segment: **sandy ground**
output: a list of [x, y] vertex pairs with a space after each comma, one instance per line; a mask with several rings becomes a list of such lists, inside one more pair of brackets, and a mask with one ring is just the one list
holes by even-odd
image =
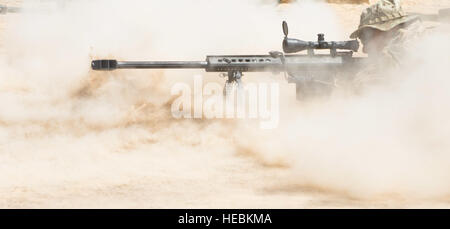
[[[59, 97], [59, 90], [50, 96], [59, 98], [46, 101], [44, 94], [34, 93], [34, 85], [22, 84], [20, 80], [11, 82], [3, 76], [2, 97], [2, 114], [0, 120], [0, 208], [7, 208], [398, 208], [422, 207], [445, 208], [450, 207], [447, 189], [438, 196], [413, 196], [381, 191], [373, 195], [353, 195], [353, 191], [341, 190], [321, 184], [303, 182], [304, 177], [295, 173], [283, 157], [277, 157], [284, 149], [274, 149], [269, 159], [237, 143], [235, 129], [241, 124], [229, 120], [221, 121], [206, 121], [176, 120], [170, 117], [167, 99], [149, 104], [134, 98], [128, 103], [128, 95], [155, 88], [134, 84], [126, 78], [117, 77], [115, 83], [132, 85], [130, 90], [114, 84], [107, 84], [107, 89], [95, 85], [104, 83], [105, 79], [93, 73], [82, 79], [89, 84], [85, 89], [65, 92]], [[338, 17], [346, 35], [358, 26], [360, 13], [368, 4], [328, 4]], [[4, 63], [13, 63], [12, 55], [26, 56], [27, 51], [20, 50], [12, 51], [3, 46], [8, 42], [4, 36], [12, 30], [10, 21], [15, 21], [21, 15], [0, 15], [0, 45]], [[404, 7], [408, 12], [435, 13], [439, 8], [450, 7], [449, 0], [404, 0]], [[155, 91], [145, 92], [147, 96], [160, 96], [168, 93], [167, 89]], [[129, 108], [124, 116], [120, 114], [116, 119], [114, 106]], [[12, 76], [23, 73], [14, 70], [18, 65], [13, 65], [7, 73]], [[0, 4], [20, 5], [21, 1], [0, 1]], [[247, 137], [253, 144], [258, 145], [263, 139]], [[240, 141], [246, 141], [247, 135], [242, 134]], [[30, 43], [25, 48], [41, 45]], [[113, 94], [120, 92], [119, 98]], [[70, 54], [66, 54], [65, 58], [70, 58]], [[81, 106], [82, 113], [77, 113]]]

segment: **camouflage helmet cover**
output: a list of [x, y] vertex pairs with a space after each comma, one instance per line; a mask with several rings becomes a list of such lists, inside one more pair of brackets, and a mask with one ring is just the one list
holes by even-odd
[[419, 16], [411, 16], [404, 13], [402, 9], [400, 4], [400, 0], [380, 0], [379, 2], [369, 7], [363, 11], [361, 15], [359, 28], [349, 36], [353, 39], [359, 37], [361, 31], [365, 28], [371, 28], [376, 29], [382, 31], [388, 31], [401, 24], [419, 19]]

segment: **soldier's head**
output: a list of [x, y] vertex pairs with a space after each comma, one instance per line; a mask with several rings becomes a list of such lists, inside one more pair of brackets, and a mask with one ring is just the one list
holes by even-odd
[[362, 12], [358, 29], [349, 36], [353, 39], [359, 38], [363, 45], [363, 52], [370, 54], [376, 53], [383, 49], [388, 42], [393, 38], [397, 30], [419, 19], [419, 17], [405, 14], [402, 9], [400, 4], [400, 0], [380, 0], [379, 2], [369, 7]]

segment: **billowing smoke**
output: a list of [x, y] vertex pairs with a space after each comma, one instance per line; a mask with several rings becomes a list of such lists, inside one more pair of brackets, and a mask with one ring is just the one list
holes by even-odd
[[385, 85], [375, 86], [361, 95], [349, 97], [338, 96], [319, 103], [299, 105], [295, 109], [289, 108], [290, 114], [284, 119], [285, 125], [276, 131], [280, 137], [275, 140], [272, 133], [254, 136], [262, 143], [255, 145], [251, 144], [244, 148], [249, 153], [259, 155], [259, 159], [269, 164], [274, 158], [280, 160], [280, 155], [285, 155], [279, 163], [296, 171], [293, 179], [300, 184], [327, 190], [333, 190], [360, 197], [369, 198], [388, 194], [403, 197], [432, 197], [449, 195], [450, 187], [448, 180], [450, 155], [450, 150], [448, 141], [450, 124], [447, 119], [450, 112], [450, 95], [448, 87], [450, 68], [447, 63], [450, 46], [444, 42], [449, 36], [444, 27], [440, 27], [426, 34], [413, 45], [401, 65], [400, 69], [390, 71], [385, 68]]

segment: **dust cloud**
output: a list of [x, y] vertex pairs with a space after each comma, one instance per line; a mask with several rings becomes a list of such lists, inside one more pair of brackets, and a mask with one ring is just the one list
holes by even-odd
[[[1, 207], [287, 207], [385, 206], [387, 201], [395, 206], [425, 205], [443, 201], [450, 191], [449, 172], [449, 123], [446, 118], [450, 112], [447, 75], [450, 71], [445, 54], [449, 54], [448, 35], [427, 36], [411, 53], [406, 71], [393, 73], [393, 82], [388, 86], [374, 89], [358, 96], [338, 96], [311, 105], [294, 102], [294, 91], [281, 76], [250, 74], [244, 76], [246, 81], [275, 81], [280, 83], [282, 104], [280, 128], [263, 132], [245, 120], [180, 120], [172, 118], [170, 111], [171, 100], [170, 89], [175, 82], [191, 82], [195, 74], [205, 75], [204, 81], [223, 82], [216, 74], [207, 74], [201, 71], [123, 70], [112, 72], [91, 72], [89, 62], [97, 58], [112, 58], [124, 60], [203, 60], [207, 54], [251, 54], [279, 50], [282, 38], [281, 21], [286, 19], [290, 25], [290, 36], [308, 40], [316, 39], [315, 34], [324, 32], [329, 40], [347, 40], [348, 29], [339, 23], [333, 8], [321, 1], [299, 1], [293, 5], [279, 6], [270, 1], [215, 1], [207, 0], [185, 1], [110, 1], [97, 0], [93, 1], [69, 1], [55, 7], [43, 7], [34, 1], [24, 2], [25, 12], [19, 16], [9, 15], [1, 38], [0, 67], [0, 140], [0, 179]], [[421, 199], [433, 199], [423, 204]]]

